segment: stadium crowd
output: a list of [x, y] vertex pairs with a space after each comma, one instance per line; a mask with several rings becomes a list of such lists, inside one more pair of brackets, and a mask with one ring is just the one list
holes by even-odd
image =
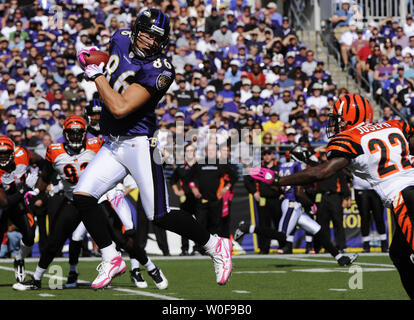
[[[341, 0], [338, 5], [338, 9], [331, 18], [332, 30], [339, 44], [343, 66], [347, 71], [350, 64], [356, 72], [353, 74], [361, 86], [372, 93], [376, 101], [380, 102], [381, 97], [398, 110], [404, 118], [409, 119], [414, 115], [413, 110], [414, 103], [413, 86], [414, 70], [413, 66], [414, 52], [414, 21], [412, 15], [408, 14], [405, 18], [406, 23], [402, 23], [398, 17], [387, 17], [379, 21], [370, 20], [365, 24], [353, 19], [355, 13], [352, 7], [352, 1], [346, 0]], [[390, 112], [391, 108], [387, 106], [384, 110], [384, 119], [391, 119], [395, 116]]]
[[[238, 143], [256, 144], [271, 149], [276, 161], [285, 162], [283, 152], [298, 143], [314, 148], [325, 146], [328, 141], [325, 134], [329, 110], [337, 96], [348, 92], [346, 88], [337, 88], [323, 61], [318, 60], [314, 52], [301, 42], [286, 12], [282, 13], [274, 1], [262, 6], [261, 1], [232, 0], [228, 1], [173, 0], [115, 1], [57, 1], [53, 7], [42, 7], [43, 2], [35, 0], [31, 6], [19, 6], [17, 0], [0, 1], [1, 23], [0, 54], [0, 95], [1, 133], [10, 137], [17, 146], [24, 146], [44, 157], [48, 146], [62, 136], [64, 119], [72, 114], [83, 116], [96, 91], [94, 81], [86, 81], [76, 58], [77, 50], [85, 46], [95, 46], [104, 51], [108, 51], [110, 38], [117, 30], [131, 27], [138, 12], [148, 8], [159, 7], [170, 16], [172, 29], [167, 54], [175, 68], [176, 78], [156, 112], [160, 131], [158, 137], [165, 156], [173, 156], [168, 147], [173, 144], [178, 133], [197, 129], [197, 150], [204, 150], [212, 134], [219, 146], [244, 129], [260, 129], [260, 134], [250, 133]], [[388, 20], [378, 25], [370, 24], [366, 30], [358, 29], [351, 23], [349, 32], [343, 34], [343, 43], [348, 46], [349, 59], [362, 73], [365, 69], [373, 86], [410, 116], [414, 99], [413, 84], [411, 79], [414, 50], [414, 26], [407, 18], [407, 26], [400, 26], [398, 21]], [[384, 111], [384, 120], [394, 117], [392, 110], [387, 107]], [[99, 126], [94, 122], [93, 127], [99, 131]]]

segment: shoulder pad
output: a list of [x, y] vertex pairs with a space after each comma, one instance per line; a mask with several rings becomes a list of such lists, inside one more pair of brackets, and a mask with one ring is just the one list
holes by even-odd
[[63, 143], [57, 143], [55, 144], [51, 144], [47, 149], [46, 156], [46, 160], [52, 163], [54, 163], [55, 159], [61, 154], [63, 154], [67, 152], [63, 146]]
[[332, 138], [328, 144], [327, 149], [327, 155], [328, 159], [336, 157], [344, 157], [350, 159], [355, 158], [363, 153], [363, 150], [360, 144], [360, 137], [355, 134], [352, 130], [338, 134]]
[[16, 166], [20, 164], [22, 164], [28, 166], [30, 161], [31, 155], [30, 150], [29, 152], [26, 148], [20, 147], [16, 147], [14, 153], [14, 159]]
[[104, 139], [99, 137], [93, 137], [95, 138], [91, 138], [87, 139], [86, 144], [86, 148], [87, 150], [91, 150], [97, 153], [104, 143]]

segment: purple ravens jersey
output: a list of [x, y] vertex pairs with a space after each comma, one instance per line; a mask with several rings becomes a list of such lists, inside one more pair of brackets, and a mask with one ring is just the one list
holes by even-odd
[[146, 88], [150, 92], [151, 96], [147, 102], [133, 112], [122, 118], [116, 119], [105, 106], [102, 110], [100, 122], [100, 127], [103, 135], [122, 136], [134, 136], [143, 135], [152, 136], [156, 129], [156, 120], [155, 109], [158, 105], [158, 103], [170, 86], [175, 78], [175, 72], [170, 60], [165, 55], [160, 54], [143, 59], [136, 58], [130, 49], [131, 41], [130, 37], [131, 33], [129, 29], [120, 29], [111, 38], [109, 53], [110, 57], [106, 66], [105, 73], [106, 78], [112, 88], [119, 93], [124, 92], [128, 86], [134, 83], [138, 84]]
[[[296, 161], [291, 161], [280, 164], [279, 169], [279, 176], [288, 176], [294, 174], [303, 170], [306, 166], [306, 165], [300, 162]], [[292, 201], [296, 201], [294, 187], [288, 186], [284, 187], [283, 188], [283, 192], [284, 198], [289, 200]]]

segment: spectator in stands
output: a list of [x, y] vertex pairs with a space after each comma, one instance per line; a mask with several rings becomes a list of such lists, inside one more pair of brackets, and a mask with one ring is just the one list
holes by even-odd
[[232, 31], [228, 28], [228, 24], [225, 20], [220, 23], [220, 27], [219, 29], [214, 31], [212, 35], [212, 39], [214, 39], [220, 49], [224, 50], [224, 49], [229, 47], [232, 43]]
[[63, 127], [66, 116], [64, 113], [60, 112], [58, 115], [58, 120], [52, 125], [50, 127], [48, 131], [50, 135], [52, 141], [55, 143], [59, 137], [60, 138], [63, 134]]
[[302, 71], [309, 77], [311, 77], [313, 73], [317, 66], [317, 62], [314, 58], [314, 52], [311, 50], [307, 50], [306, 55], [306, 61], [303, 62], [301, 68]]
[[292, 90], [294, 87], [294, 80], [290, 78], [288, 78], [287, 71], [283, 68], [281, 68], [279, 72], [279, 77], [278, 84], [281, 89], [287, 89]]
[[251, 82], [253, 86], [256, 85], [257, 85], [262, 88], [265, 86], [266, 82], [266, 78], [264, 74], [260, 65], [256, 63], [254, 65], [253, 63], [252, 71], [248, 73], [248, 78]]
[[395, 102], [397, 109], [401, 112], [402, 116], [408, 119], [410, 117], [412, 121], [412, 117], [414, 114], [414, 86], [413, 81], [409, 81], [407, 88], [403, 89], [402, 90], [398, 92], [397, 100]]
[[230, 79], [233, 87], [237, 82], [241, 81], [241, 77], [240, 62], [237, 60], [234, 59], [230, 61], [230, 69], [226, 71], [225, 77], [226, 79]]
[[366, 62], [367, 62], [366, 70], [371, 90], [373, 89], [374, 75], [375, 70], [376, 66], [380, 63], [380, 61], [382, 54], [379, 44], [375, 44], [373, 51], [373, 54], [369, 56]]
[[404, 25], [403, 29], [405, 34], [408, 36], [414, 35], [414, 27], [413, 18], [411, 14], [408, 14], [406, 18], [406, 23]]
[[354, 41], [358, 39], [357, 30], [357, 24], [354, 20], [349, 23], [349, 30], [344, 32], [341, 36], [340, 41], [339, 39], [341, 56], [343, 61], [344, 67], [344, 69], [347, 69], [349, 62], [349, 53], [351, 46]]
[[218, 15], [218, 12], [216, 7], [211, 8], [211, 12], [210, 16], [207, 17], [205, 21], [205, 32], [211, 34], [215, 33], [213, 32], [219, 29], [220, 27], [221, 22], [224, 21], [224, 17]]
[[350, 9], [350, 1], [348, 0], [340, 0], [341, 8], [334, 12], [333, 16], [331, 18], [331, 22], [334, 29], [335, 37], [339, 40], [341, 36], [344, 32], [348, 30], [349, 24], [354, 14]]
[[393, 120], [397, 119], [397, 116], [395, 116], [393, 111], [391, 107], [386, 105], [383, 109], [383, 118], [382, 116], [381, 121], [386, 121]]
[[404, 31], [402, 27], [398, 27], [397, 30], [397, 34], [393, 39], [392, 38], [394, 46], [399, 45], [403, 48], [407, 47], [409, 45], [409, 41], [408, 37], [404, 32]]
[[402, 51], [402, 56], [405, 56], [408, 52], [412, 57], [414, 54], [414, 35], [410, 35], [412, 36], [409, 36], [409, 41], [408, 46], [404, 47]]
[[276, 29], [282, 26], [282, 15], [278, 12], [277, 11], [277, 6], [275, 2], [269, 2], [266, 7], [268, 9], [271, 21], [272, 21], [272, 28], [275, 29]]
[[405, 70], [404, 65], [401, 64], [397, 66], [397, 73], [390, 81], [389, 87], [386, 93], [386, 99], [390, 100], [391, 104], [392, 102], [396, 97], [398, 92], [407, 87], [408, 85], [409, 80], [405, 78], [404, 74]]
[[395, 70], [392, 65], [391, 65], [387, 56], [382, 55], [380, 61], [380, 62], [375, 68], [374, 74], [373, 76], [374, 80], [373, 85], [373, 89], [376, 95], [381, 96], [384, 92], [384, 90], [388, 90], [390, 85], [390, 80], [393, 76], [395, 74]]
[[282, 99], [276, 100], [272, 108], [272, 112], [273, 112], [277, 113], [280, 117], [280, 119], [283, 123], [287, 123], [289, 120], [289, 115], [292, 110], [296, 105], [291, 99], [291, 95], [290, 90], [286, 89], [283, 92]]

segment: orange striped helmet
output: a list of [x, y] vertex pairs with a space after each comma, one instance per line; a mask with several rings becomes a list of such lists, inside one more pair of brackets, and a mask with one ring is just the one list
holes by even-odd
[[86, 140], [86, 129], [87, 125], [86, 121], [83, 117], [72, 115], [65, 120], [64, 125], [63, 135], [66, 140], [69, 147], [76, 151], [80, 151], [84, 145]]
[[6, 167], [11, 163], [14, 158], [14, 153], [15, 145], [11, 138], [8, 137], [3, 135], [0, 135], [0, 168], [4, 169]]
[[373, 122], [373, 108], [370, 102], [365, 98], [358, 94], [345, 94], [336, 100], [333, 106], [332, 111], [329, 115], [329, 121], [327, 129], [327, 135], [329, 139], [336, 134], [362, 124], [369, 124]]

